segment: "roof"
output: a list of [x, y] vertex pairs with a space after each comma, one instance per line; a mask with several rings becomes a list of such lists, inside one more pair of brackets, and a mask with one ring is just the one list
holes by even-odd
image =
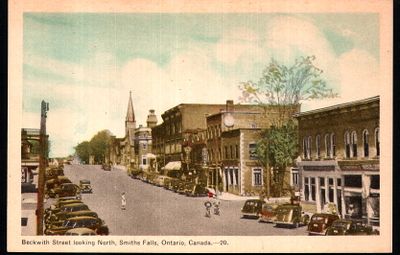
[[71, 233], [79, 233], [77, 234], [84, 233], [97, 233], [93, 230], [88, 228], [74, 228], [69, 230], [66, 232]]
[[336, 110], [345, 108], [353, 106], [365, 104], [377, 101], [378, 103], [380, 100], [380, 96], [375, 96], [373, 97], [367, 98], [360, 100], [353, 101], [326, 107], [321, 108], [304, 112], [295, 114], [292, 116], [295, 117], [295, 118], [314, 114], [319, 113]]
[[135, 117], [134, 113], [132, 100], [131, 96], [131, 92], [130, 91], [129, 97], [128, 106], [127, 110], [126, 121], [134, 122], [135, 121]]

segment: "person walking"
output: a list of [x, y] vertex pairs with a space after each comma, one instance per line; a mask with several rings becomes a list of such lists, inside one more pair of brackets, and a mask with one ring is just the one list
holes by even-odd
[[121, 195], [121, 210], [126, 210], [126, 201], [125, 192], [122, 192]]

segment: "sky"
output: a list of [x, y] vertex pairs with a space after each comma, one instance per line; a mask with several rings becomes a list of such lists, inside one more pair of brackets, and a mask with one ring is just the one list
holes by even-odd
[[23, 52], [23, 92], [22, 119], [23, 127], [40, 128], [40, 101], [50, 102], [47, 118], [47, 130], [51, 144], [51, 157], [61, 157], [74, 153], [73, 147], [84, 140], [88, 140], [100, 130], [107, 129], [119, 138], [124, 136], [124, 123], [131, 90], [137, 126], [145, 123], [149, 109], [154, 109], [160, 124], [162, 112], [181, 103], [213, 103], [224, 104], [229, 98], [239, 103], [240, 90], [237, 85], [248, 80], [257, 81], [272, 58], [283, 64], [291, 65], [298, 56], [316, 56], [315, 65], [324, 71], [321, 77], [339, 94], [339, 98], [301, 102], [303, 111], [364, 98], [380, 94], [379, 77], [379, 15], [372, 13], [271, 14], [267, 13], [181, 14], [141, 13], [24, 13]]

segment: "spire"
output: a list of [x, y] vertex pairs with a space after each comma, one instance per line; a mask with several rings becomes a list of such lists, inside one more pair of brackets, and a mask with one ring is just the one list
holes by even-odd
[[129, 99], [127, 113], [126, 117], [126, 121], [133, 122], [135, 122], [135, 117], [134, 113], [132, 100], [131, 95], [131, 90], [129, 93]]

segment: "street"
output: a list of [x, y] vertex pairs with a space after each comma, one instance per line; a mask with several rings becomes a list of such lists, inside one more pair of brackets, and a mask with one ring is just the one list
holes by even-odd
[[[125, 171], [117, 169], [110, 171], [103, 171], [99, 165], [64, 165], [64, 173], [72, 182], [79, 184], [80, 179], [90, 179], [93, 190], [93, 194], [83, 194], [82, 199], [92, 211], [97, 212], [99, 217], [105, 221], [110, 230], [110, 235], [128, 235], [132, 236], [139, 235], [236, 235], [253, 235], [257, 236], [282, 235], [307, 235], [306, 227], [301, 227], [297, 229], [277, 228], [272, 224], [260, 223], [254, 219], [241, 219], [240, 210], [243, 205], [244, 201], [233, 200], [229, 201], [221, 201], [221, 216], [214, 215], [210, 218], [204, 217], [205, 211], [204, 203], [208, 198], [197, 198], [187, 197], [162, 188], [128, 177]], [[127, 205], [126, 210], [121, 210], [121, 192], [126, 192]]]

